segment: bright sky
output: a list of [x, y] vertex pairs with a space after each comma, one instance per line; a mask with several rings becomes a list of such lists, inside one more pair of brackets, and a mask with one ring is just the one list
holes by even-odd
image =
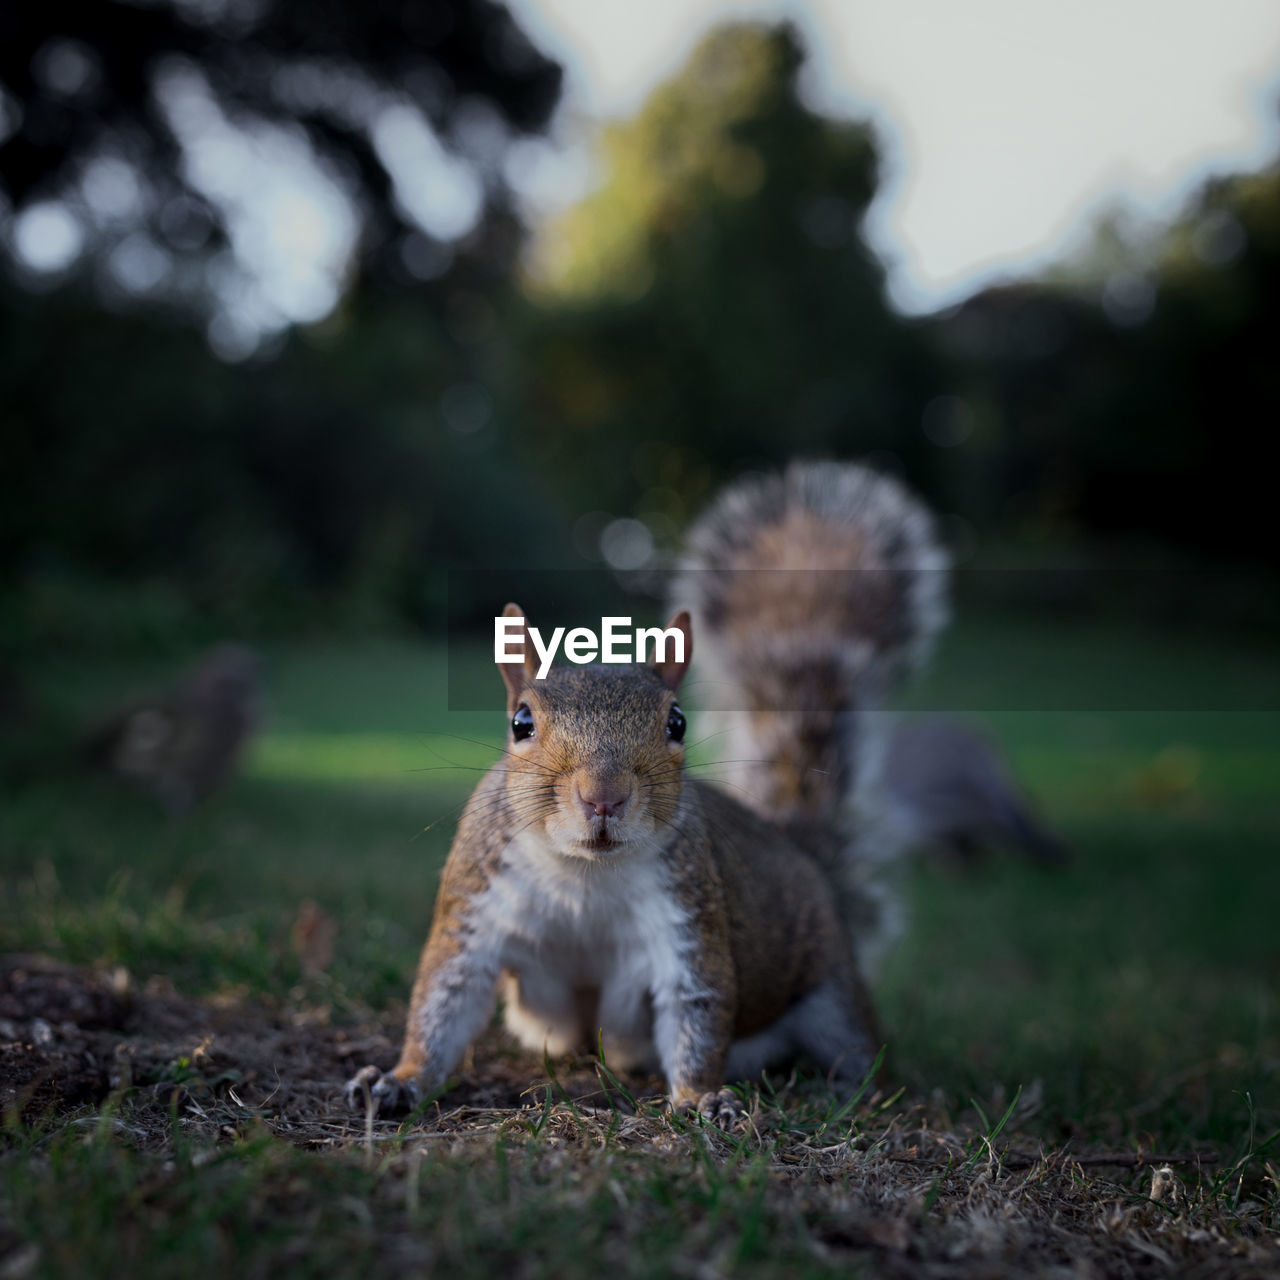
[[[890, 264], [893, 296], [907, 310], [926, 310], [956, 299], [981, 284], [1050, 263], [1079, 245], [1093, 216], [1121, 204], [1143, 217], [1168, 219], [1207, 174], [1260, 166], [1280, 150], [1280, 4], [1268, 0], [852, 0], [509, 0], [514, 15], [544, 49], [567, 66], [562, 132], [581, 139], [574, 119], [627, 116], [636, 110], [651, 87], [676, 70], [708, 27], [730, 17], [793, 18], [805, 35], [811, 55], [810, 100], [827, 112], [873, 118], [886, 145], [886, 181], [868, 224], [873, 242]], [[565, 161], [554, 187], [563, 200], [581, 192], [573, 162]]]

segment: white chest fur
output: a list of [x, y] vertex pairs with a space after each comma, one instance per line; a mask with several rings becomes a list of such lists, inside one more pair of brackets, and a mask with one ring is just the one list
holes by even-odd
[[560, 855], [538, 837], [526, 832], [510, 846], [502, 872], [492, 880], [478, 907], [475, 924], [489, 936], [507, 976], [504, 987], [507, 1026], [528, 1048], [555, 1054], [592, 1047], [602, 1035], [608, 1059], [621, 1067], [637, 1067], [651, 1058], [653, 996], [676, 986], [683, 970], [689, 919], [669, 888], [656, 848], [641, 848], [619, 856], [616, 863], [590, 862]]

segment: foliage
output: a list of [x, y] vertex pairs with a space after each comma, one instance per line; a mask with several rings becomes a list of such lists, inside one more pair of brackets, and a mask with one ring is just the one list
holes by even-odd
[[[892, 311], [860, 223], [878, 188], [879, 150], [866, 124], [823, 117], [806, 104], [799, 82], [804, 52], [791, 28], [738, 24], [715, 30], [637, 115], [603, 134], [604, 184], [538, 236], [522, 280], [511, 278], [520, 227], [500, 208], [428, 282], [397, 272], [363, 271], [326, 321], [296, 328], [240, 365], [215, 360], [179, 311], [95, 295], [86, 276], [40, 293], [11, 284], [0, 291], [0, 402], [7, 462], [0, 474], [0, 651], [17, 656], [51, 645], [174, 648], [213, 637], [441, 623], [451, 568], [472, 574], [454, 618], [493, 612], [482, 569], [582, 567], [601, 558], [600, 532], [617, 516], [643, 520], [657, 562], [720, 479], [800, 454], [860, 456], [901, 473], [938, 509], [961, 557], [975, 546], [1036, 570], [1008, 577], [994, 594], [1024, 598], [1045, 564], [1209, 569], [1194, 579], [1149, 574], [1142, 588], [1159, 617], [1276, 623], [1274, 595], [1263, 590], [1277, 565], [1266, 467], [1252, 465], [1262, 430], [1280, 417], [1270, 357], [1279, 331], [1280, 168], [1211, 182], [1169, 232], [1141, 244], [1115, 219], [1101, 227], [1089, 268], [984, 291], [945, 315], [910, 321]], [[549, 107], [549, 79], [529, 66], [509, 83], [511, 128], [536, 127]], [[370, 77], [460, 53], [448, 41], [391, 52], [369, 37]], [[282, 59], [275, 6], [238, 36], [240, 54]], [[240, 11], [230, 5], [197, 32], [219, 69], [238, 65], [220, 25]], [[70, 142], [43, 153], [47, 180], [76, 171]], [[137, 9], [138, 22], [190, 24], [186, 6]], [[340, 25], [298, 45], [297, 58], [314, 58]], [[33, 114], [0, 153], [23, 155]], [[401, 234], [371, 230], [369, 244], [401, 245]], [[60, 118], [88, 120], [86, 105], [62, 105]], [[375, 36], [391, 18], [369, 15]]]
[[[206, 4], [60, 1], [6, 5], [0, 15], [0, 179], [8, 249], [37, 205], [70, 212], [87, 238], [74, 268], [41, 276], [16, 265], [0, 289], [0, 414], [7, 454], [0, 482], [0, 653], [31, 652], [49, 645], [173, 648], [201, 639], [438, 621], [444, 607], [443, 564], [544, 563], [557, 538], [555, 502], [538, 499], [539, 520], [522, 522], [516, 468], [492, 406], [512, 363], [503, 317], [520, 230], [501, 163], [512, 139], [543, 129], [558, 95], [560, 73], [494, 0], [446, 0], [426, 6]], [[274, 268], [248, 228], [250, 205], [215, 182], [208, 165], [242, 166], [256, 147], [299, 180], [318, 177], [331, 225], [353, 217], [351, 260], [330, 263], [333, 312], [320, 324], [286, 330], [287, 317], [248, 299], [250, 273]], [[386, 139], [390, 127], [419, 148], [414, 181], [439, 185], [441, 164], [465, 167], [481, 198], [475, 227], [440, 240], [405, 193], [404, 159]], [[292, 205], [254, 213], [287, 224], [299, 214]], [[196, 331], [208, 316], [211, 345], [240, 364], [216, 359]], [[428, 164], [430, 130], [452, 151]], [[153, 266], [129, 284], [124, 259]], [[294, 229], [274, 228], [276, 250]]]
[[677, 76], [654, 92], [634, 120], [610, 127], [603, 140], [606, 183], [547, 231], [535, 249], [531, 287], [536, 309], [525, 317], [528, 381], [521, 390], [536, 459], [587, 510], [640, 511], [662, 531], [681, 521], [713, 481], [735, 469], [803, 453], [896, 451], [914, 472], [919, 450], [900, 425], [916, 420], [934, 374], [928, 348], [885, 301], [882, 267], [867, 246], [860, 225], [879, 178], [877, 148], [867, 125], [821, 117], [803, 103], [797, 78], [804, 54], [791, 28], [732, 24], [709, 34]]
[[444, 605], [444, 566], [541, 565], [554, 557], [562, 524], [554, 499], [523, 483], [489, 387], [502, 384], [510, 358], [482, 278], [458, 272], [447, 289], [359, 295], [321, 327], [294, 331], [275, 359], [230, 366], [212, 359], [198, 332], [140, 311], [110, 317], [74, 291], [37, 299], [11, 292], [0, 303], [0, 385], [9, 460], [0, 477], [0, 567], [10, 587], [0, 605], [0, 647], [24, 652], [48, 644], [169, 647], [231, 633], [243, 636], [438, 621]]
[[938, 338], [953, 364], [942, 427], [956, 432], [948, 444], [955, 463], [945, 478], [945, 501], [983, 529], [1057, 543], [1085, 537], [1136, 542], [1147, 564], [1162, 544], [1221, 563], [1277, 569], [1280, 552], [1270, 529], [1271, 494], [1268, 471], [1257, 463], [1259, 444], [1280, 416], [1280, 396], [1269, 359], [1280, 333], [1280, 164], [1258, 173], [1210, 181], [1178, 222], [1122, 265], [1100, 254], [1101, 272], [986, 290], [937, 323]]
[[[171, 0], [140, 4], [118, 0], [10, 0], [0, 11], [0, 102], [9, 127], [0, 132], [0, 183], [16, 211], [50, 199], [67, 202], [108, 248], [141, 233], [168, 254], [194, 259], [215, 255], [236, 239], [236, 210], [195, 165], [183, 128], [194, 116], [223, 118], [248, 136], [283, 131], [358, 208], [364, 264], [396, 269], [403, 240], [421, 233], [377, 144], [379, 121], [392, 109], [404, 111], [476, 161], [469, 131], [536, 132], [544, 126], [558, 97], [561, 69], [536, 50], [503, 5], [492, 0], [439, 0], [427, 6], [355, 5], [332, 0], [300, 6], [233, 0], [194, 4]], [[104, 220], [94, 207], [93, 166], [136, 192], [130, 208]], [[479, 170], [497, 211], [508, 205], [499, 173]], [[200, 108], [178, 89], [195, 85], [209, 100]]]

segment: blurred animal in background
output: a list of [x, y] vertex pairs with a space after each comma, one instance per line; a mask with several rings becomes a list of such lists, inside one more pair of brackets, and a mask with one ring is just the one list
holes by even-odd
[[956, 855], [966, 864], [973, 864], [989, 847], [1016, 847], [1041, 864], [1059, 864], [1069, 856], [1069, 846], [1042, 823], [995, 743], [980, 729], [950, 717], [907, 716], [895, 725], [885, 745], [880, 777], [880, 797], [884, 815], [901, 846], [923, 849], [942, 848]]
[[252, 650], [229, 644], [213, 648], [173, 689], [138, 702], [114, 714], [91, 734], [86, 743], [86, 757], [96, 766], [151, 790], [169, 816], [180, 816], [228, 781], [259, 722], [261, 660]]

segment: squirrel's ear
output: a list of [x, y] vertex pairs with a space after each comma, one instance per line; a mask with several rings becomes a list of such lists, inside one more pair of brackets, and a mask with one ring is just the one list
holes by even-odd
[[[508, 656], [520, 655], [520, 660], [498, 663], [499, 669], [507, 688], [509, 701], [513, 708], [521, 692], [533, 681], [536, 671], [536, 659], [526, 633], [527, 622], [523, 622], [517, 633], [514, 628], [509, 631], [505, 651]], [[524, 618], [524, 611], [516, 603], [507, 603], [501, 615], [506, 618]]]
[[[651, 664], [657, 672], [666, 686], [674, 691], [678, 689], [691, 660], [693, 642], [690, 613], [686, 610], [681, 610], [668, 623], [665, 630], [679, 632], [683, 638], [682, 653], [678, 661], [673, 652], [671, 660], [656, 661]], [[658, 653], [665, 655], [670, 640], [660, 642]]]

